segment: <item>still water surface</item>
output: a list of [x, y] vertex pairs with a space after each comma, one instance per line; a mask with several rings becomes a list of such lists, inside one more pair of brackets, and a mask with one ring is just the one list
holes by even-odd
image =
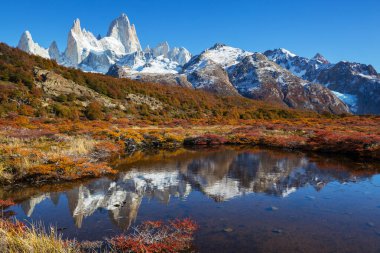
[[81, 240], [98, 240], [130, 230], [134, 226], [146, 220], [165, 220], [177, 218], [190, 217], [201, 226], [195, 237], [195, 248], [200, 252], [380, 252], [380, 166], [376, 164], [367, 164], [357, 163], [341, 157], [312, 156], [301, 153], [256, 149], [236, 148], [221, 148], [202, 150], [181, 150], [174, 152], [161, 152], [154, 154], [135, 154], [132, 158], [116, 160], [114, 166], [121, 170], [116, 177], [72, 183], [0, 190], [0, 197], [14, 199], [18, 204], [9, 209], [15, 212], [17, 219], [54, 225], [61, 229], [65, 238], [77, 238]]

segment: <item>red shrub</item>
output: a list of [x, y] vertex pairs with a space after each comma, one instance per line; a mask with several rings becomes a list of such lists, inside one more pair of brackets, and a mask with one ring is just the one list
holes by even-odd
[[0, 208], [7, 208], [13, 205], [15, 205], [15, 203], [11, 200], [7, 199], [9, 200], [1, 200], [0, 198]]
[[116, 251], [127, 252], [144, 253], [153, 252], [151, 253], [166, 252], [171, 253], [180, 252], [190, 248], [194, 233], [198, 228], [197, 224], [190, 219], [185, 219], [179, 220], [170, 221], [167, 225], [159, 221], [155, 222], [150, 221], [146, 222], [135, 228], [135, 232], [131, 235], [127, 236], [122, 235], [110, 239], [109, 242]]

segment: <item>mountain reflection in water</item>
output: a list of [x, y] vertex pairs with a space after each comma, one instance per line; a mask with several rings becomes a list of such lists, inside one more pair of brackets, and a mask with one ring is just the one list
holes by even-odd
[[37, 194], [29, 197], [21, 202], [21, 206], [26, 216], [31, 217], [36, 205], [49, 198], [54, 204], [58, 202], [60, 194], [65, 194], [68, 200], [68, 207], [77, 227], [81, 228], [83, 219], [90, 216], [99, 208], [108, 210], [110, 219], [122, 229], [128, 229], [135, 220], [143, 198], [155, 199], [165, 204], [169, 202], [171, 197], [185, 199], [193, 190], [197, 190], [216, 201], [221, 202], [249, 194], [263, 193], [284, 198], [306, 185], [310, 185], [319, 190], [330, 182], [335, 181], [341, 182], [356, 181], [367, 178], [368, 174], [354, 174], [349, 171], [335, 167], [319, 168], [318, 162], [312, 161], [302, 154], [295, 154], [272, 151], [242, 151], [231, 149], [226, 149], [222, 151], [218, 150], [184, 151], [178, 155], [168, 156], [162, 153], [162, 160], [158, 159], [155, 163], [137, 163], [129, 165], [126, 172], [122, 172], [115, 178], [104, 178], [75, 186], [63, 193], [55, 192]]

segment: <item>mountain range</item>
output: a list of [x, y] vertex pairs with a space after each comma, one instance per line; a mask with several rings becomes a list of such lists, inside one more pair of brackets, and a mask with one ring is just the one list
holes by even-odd
[[77, 68], [87, 72], [96, 72], [110, 75], [115, 77], [135, 79], [144, 82], [154, 82], [169, 85], [178, 85], [195, 89], [200, 89], [226, 96], [242, 96], [257, 100], [261, 100], [284, 105], [286, 107], [338, 114], [348, 113], [365, 114], [380, 114], [380, 76], [372, 66], [363, 64], [342, 61], [335, 64], [331, 63], [320, 54], [310, 59], [296, 55], [284, 49], [269, 50], [263, 53], [250, 52], [222, 44], [217, 44], [197, 55], [192, 55], [186, 48], [180, 47], [171, 48], [167, 42], [161, 43], [154, 48], [147, 47], [143, 50], [139, 41], [135, 26], [129, 22], [127, 15], [123, 14], [111, 23], [106, 36], [95, 36], [90, 32], [82, 28], [79, 19], [75, 20], [73, 25], [68, 35], [67, 46], [64, 52], [60, 52], [55, 41], [48, 49], [42, 47], [33, 41], [31, 33], [26, 30], [21, 37], [18, 48], [26, 52], [46, 58], [56, 60], [60, 65]]

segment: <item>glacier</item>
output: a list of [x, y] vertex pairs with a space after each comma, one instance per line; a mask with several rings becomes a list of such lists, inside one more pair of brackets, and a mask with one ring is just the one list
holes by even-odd
[[346, 94], [335, 91], [332, 91], [336, 96], [346, 104], [347, 104], [352, 112], [357, 112], [357, 103], [358, 99], [356, 95], [349, 94], [345, 93]]

